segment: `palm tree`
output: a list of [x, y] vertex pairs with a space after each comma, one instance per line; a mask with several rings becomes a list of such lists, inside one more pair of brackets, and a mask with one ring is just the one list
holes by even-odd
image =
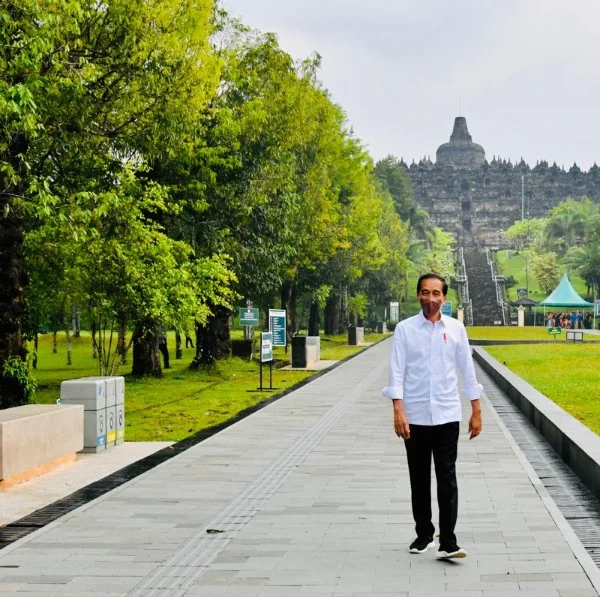
[[567, 250], [571, 247], [583, 242], [586, 236], [587, 228], [587, 219], [585, 214], [581, 211], [570, 211], [572, 210], [557, 213], [551, 216], [546, 226], [546, 238], [549, 243], [556, 245], [563, 250]]

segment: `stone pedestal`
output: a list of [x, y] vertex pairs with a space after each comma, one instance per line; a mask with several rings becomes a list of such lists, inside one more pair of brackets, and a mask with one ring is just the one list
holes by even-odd
[[525, 309], [523, 306], [519, 306], [518, 309], [518, 327], [524, 327], [524, 319]]
[[464, 323], [464, 309], [462, 306], [458, 306], [457, 309], [457, 318], [459, 322]]

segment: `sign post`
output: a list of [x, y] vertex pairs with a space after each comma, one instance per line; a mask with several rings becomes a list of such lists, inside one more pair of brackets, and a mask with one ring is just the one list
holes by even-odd
[[[273, 353], [273, 334], [270, 332], [261, 332], [260, 359], [260, 386], [258, 389], [261, 391], [271, 391], [275, 389], [272, 385], [272, 375]], [[270, 380], [269, 389], [263, 388], [263, 378], [262, 371], [263, 363], [267, 362], [269, 363]]]
[[277, 309], [269, 309], [269, 331], [272, 333], [273, 347], [285, 347], [287, 343], [287, 315], [285, 310]]

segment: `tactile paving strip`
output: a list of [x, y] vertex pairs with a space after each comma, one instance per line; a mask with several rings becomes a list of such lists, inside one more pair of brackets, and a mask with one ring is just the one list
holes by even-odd
[[[298, 464], [302, 462], [343, 415], [376, 379], [387, 369], [388, 364], [386, 360], [377, 366], [367, 377], [340, 400], [257, 478], [233, 501], [205, 527], [174, 552], [170, 558], [158, 566], [133, 589], [127, 594], [132, 597], [179, 597], [184, 595], [192, 583], [203, 575], [208, 567], [226, 547], [232, 539], [252, 518], [261, 507], [278, 489]], [[207, 534], [208, 529], [219, 531], [214, 534]]]

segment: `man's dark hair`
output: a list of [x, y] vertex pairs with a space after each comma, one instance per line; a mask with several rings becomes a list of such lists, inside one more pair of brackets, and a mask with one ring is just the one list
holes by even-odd
[[448, 291], [448, 285], [445, 279], [437, 274], [431, 272], [423, 275], [418, 279], [417, 288], [417, 294], [419, 294], [422, 281], [429, 279], [436, 279], [442, 282], [443, 288], [443, 295], [447, 295]]

